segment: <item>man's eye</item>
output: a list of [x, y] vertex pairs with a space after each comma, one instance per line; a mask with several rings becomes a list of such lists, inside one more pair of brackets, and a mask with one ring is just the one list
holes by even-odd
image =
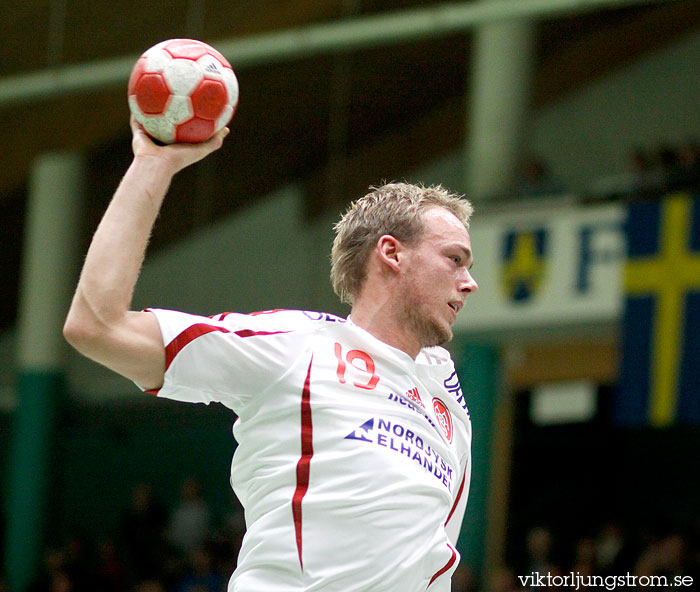
[[461, 261], [461, 257], [454, 255], [452, 256], [450, 256], [450, 258], [454, 263], [459, 265]]

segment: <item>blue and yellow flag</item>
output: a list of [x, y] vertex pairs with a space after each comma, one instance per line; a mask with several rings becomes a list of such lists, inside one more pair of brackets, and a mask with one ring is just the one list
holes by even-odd
[[615, 409], [616, 421], [628, 425], [664, 427], [674, 424], [700, 424], [700, 198], [676, 193], [658, 202], [632, 204], [629, 208], [627, 222], [628, 255], [624, 273], [625, 302], [622, 339], [622, 363], [619, 394]]

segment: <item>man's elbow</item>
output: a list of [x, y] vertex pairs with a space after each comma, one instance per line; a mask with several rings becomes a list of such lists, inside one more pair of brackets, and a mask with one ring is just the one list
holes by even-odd
[[70, 312], [63, 326], [63, 336], [70, 345], [79, 352], [85, 355], [89, 352], [100, 342], [101, 332], [95, 323], [83, 319]]

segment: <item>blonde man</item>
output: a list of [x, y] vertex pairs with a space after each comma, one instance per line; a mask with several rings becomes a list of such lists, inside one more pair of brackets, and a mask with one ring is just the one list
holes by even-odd
[[233, 428], [238, 445], [231, 467], [231, 484], [245, 509], [247, 530], [228, 592], [366, 591], [447, 592], [459, 558], [455, 546], [469, 490], [471, 425], [452, 359], [440, 345], [452, 337], [452, 326], [467, 296], [478, 288], [470, 273], [472, 255], [468, 227], [471, 205], [441, 188], [392, 183], [376, 189], [354, 203], [338, 224], [332, 254], [332, 280], [339, 297], [353, 307], [347, 319], [316, 312], [288, 310], [246, 314], [226, 313], [210, 318], [166, 310], [131, 311], [130, 304], [150, 233], [174, 174], [220, 147], [227, 129], [202, 145], [157, 146], [133, 123], [133, 159], [93, 238], [64, 329], [65, 337], [79, 352], [131, 379], [152, 395], [190, 402], [220, 402], [238, 415]]

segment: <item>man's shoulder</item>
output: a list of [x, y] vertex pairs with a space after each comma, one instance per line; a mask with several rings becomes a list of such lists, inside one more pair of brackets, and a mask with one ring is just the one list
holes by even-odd
[[212, 316], [213, 320], [232, 325], [248, 325], [258, 327], [265, 327], [290, 330], [291, 331], [316, 330], [325, 326], [334, 326], [346, 323], [346, 319], [336, 315], [324, 312], [293, 309], [271, 309], [245, 313], [222, 313]]

